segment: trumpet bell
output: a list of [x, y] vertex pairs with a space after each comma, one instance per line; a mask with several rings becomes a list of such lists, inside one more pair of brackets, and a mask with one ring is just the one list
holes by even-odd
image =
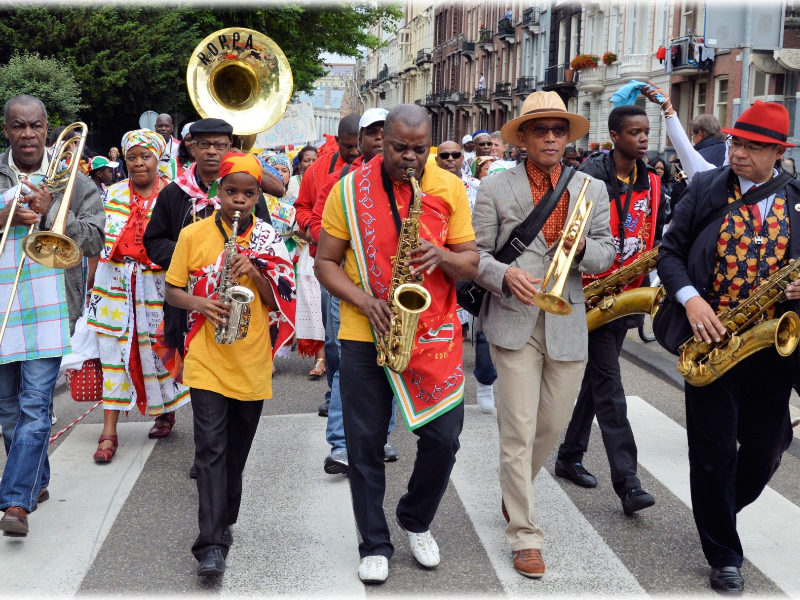
[[209, 35], [196, 48], [189, 62], [186, 75], [188, 91], [192, 103], [202, 118], [211, 117], [223, 119], [232, 125], [235, 134], [243, 136], [257, 134], [271, 127], [278, 122], [285, 112], [293, 92], [293, 79], [290, 66], [283, 52], [273, 40], [257, 31], [241, 28], [226, 28]]
[[538, 293], [533, 296], [533, 301], [535, 305], [549, 313], [564, 316], [572, 313], [572, 308], [571, 304], [558, 295], [550, 293]]
[[76, 266], [81, 263], [83, 256], [80, 246], [69, 237], [52, 231], [38, 231], [26, 236], [23, 241], [23, 249], [26, 255], [32, 260], [47, 267], [59, 269], [68, 269]]

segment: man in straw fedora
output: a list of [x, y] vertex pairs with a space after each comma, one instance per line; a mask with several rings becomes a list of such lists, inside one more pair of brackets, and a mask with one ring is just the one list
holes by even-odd
[[[604, 183], [563, 166], [561, 162], [567, 144], [584, 136], [591, 126], [584, 117], [567, 112], [562, 99], [554, 92], [535, 92], [524, 101], [521, 116], [508, 122], [500, 131], [505, 142], [526, 148], [528, 158], [517, 166], [484, 180], [479, 189], [472, 220], [480, 256], [479, 274], [475, 281], [487, 290], [480, 316], [498, 374], [496, 399], [500, 441], [500, 479], [507, 522], [506, 535], [514, 553], [514, 568], [525, 577], [540, 578], [546, 570], [541, 552], [545, 534], [535, 523], [533, 481], [569, 420], [587, 356], [587, 331], [581, 273], [599, 273], [610, 267], [616, 252], [610, 232], [608, 195]], [[567, 278], [564, 297], [575, 308], [569, 316], [546, 315], [533, 302], [583, 183], [589, 179], [586, 198], [594, 201], [594, 208], [578, 248], [574, 264]], [[494, 257], [532, 210], [551, 211], [536, 237], [512, 263], [505, 264]], [[572, 176], [562, 195], [547, 193], [559, 187], [559, 178]]]
[[[690, 337], [708, 343], [720, 341], [727, 335], [717, 313], [740, 306], [772, 274], [800, 256], [800, 182], [773, 168], [789, 146], [790, 116], [782, 105], [757, 101], [740, 115], [733, 128], [722, 128], [729, 137], [728, 166], [696, 173], [679, 202], [659, 254], [658, 271], [671, 303], [661, 307], [658, 341], [671, 350]], [[772, 344], [737, 363], [722, 376], [704, 387], [685, 384], [686, 424], [689, 453], [692, 508], [704, 554], [711, 568], [710, 584], [717, 592], [737, 594], [743, 592], [743, 549], [737, 531], [737, 513], [757, 499], [777, 469], [792, 437], [788, 402], [798, 371], [798, 351], [783, 358]], [[785, 289], [788, 301], [778, 304], [769, 318], [778, 318], [788, 310], [799, 311], [800, 283], [799, 277]], [[745, 204], [736, 202], [746, 193]]]

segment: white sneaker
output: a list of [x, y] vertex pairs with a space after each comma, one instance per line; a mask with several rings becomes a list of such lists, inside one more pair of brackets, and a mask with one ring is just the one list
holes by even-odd
[[477, 402], [484, 413], [491, 413], [495, 405], [493, 393], [493, 385], [487, 385], [477, 382]]
[[415, 559], [423, 566], [429, 568], [436, 567], [440, 562], [440, 555], [438, 546], [429, 530], [422, 533], [417, 533], [407, 532], [412, 553]]
[[358, 575], [360, 580], [365, 583], [384, 583], [388, 577], [388, 560], [385, 556], [376, 555], [374, 556], [368, 556], [361, 559], [358, 570]]

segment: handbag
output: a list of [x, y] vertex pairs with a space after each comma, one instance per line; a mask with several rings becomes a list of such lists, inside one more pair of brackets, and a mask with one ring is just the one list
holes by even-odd
[[[693, 336], [683, 305], [675, 301], [673, 295], [667, 295], [662, 300], [661, 305], [653, 320], [653, 332], [659, 344], [666, 350], [676, 356], [680, 354], [678, 349], [687, 340]], [[782, 172], [778, 177], [774, 177], [766, 184], [749, 190], [739, 200], [722, 206], [703, 221], [697, 230], [697, 234], [693, 236], [694, 242], [689, 250], [689, 255], [694, 248], [694, 244], [708, 226], [744, 205], [749, 206], [767, 198], [781, 189], [793, 178], [787, 172]]]
[[103, 375], [102, 368], [99, 358], [85, 360], [80, 369], [66, 369], [65, 375], [73, 400], [80, 402], [97, 402], [102, 400], [103, 386]]
[[[562, 167], [562, 173], [555, 188], [548, 191], [520, 225], [515, 228], [502, 248], [493, 255], [496, 260], [504, 264], [510, 264], [524, 252], [537, 236], [553, 211], [575, 173], [574, 169], [567, 167]], [[478, 317], [487, 290], [473, 281], [458, 281], [456, 285], [456, 293], [458, 304], [474, 317]]]

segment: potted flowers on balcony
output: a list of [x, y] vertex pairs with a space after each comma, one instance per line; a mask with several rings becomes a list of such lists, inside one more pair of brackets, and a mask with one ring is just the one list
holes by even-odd
[[570, 68], [576, 71], [578, 71], [583, 68], [596, 68], [600, 60], [599, 56], [592, 54], [578, 54], [570, 63]]
[[609, 66], [613, 64], [617, 59], [617, 55], [611, 51], [607, 51], [602, 57], [602, 61], [604, 65]]

